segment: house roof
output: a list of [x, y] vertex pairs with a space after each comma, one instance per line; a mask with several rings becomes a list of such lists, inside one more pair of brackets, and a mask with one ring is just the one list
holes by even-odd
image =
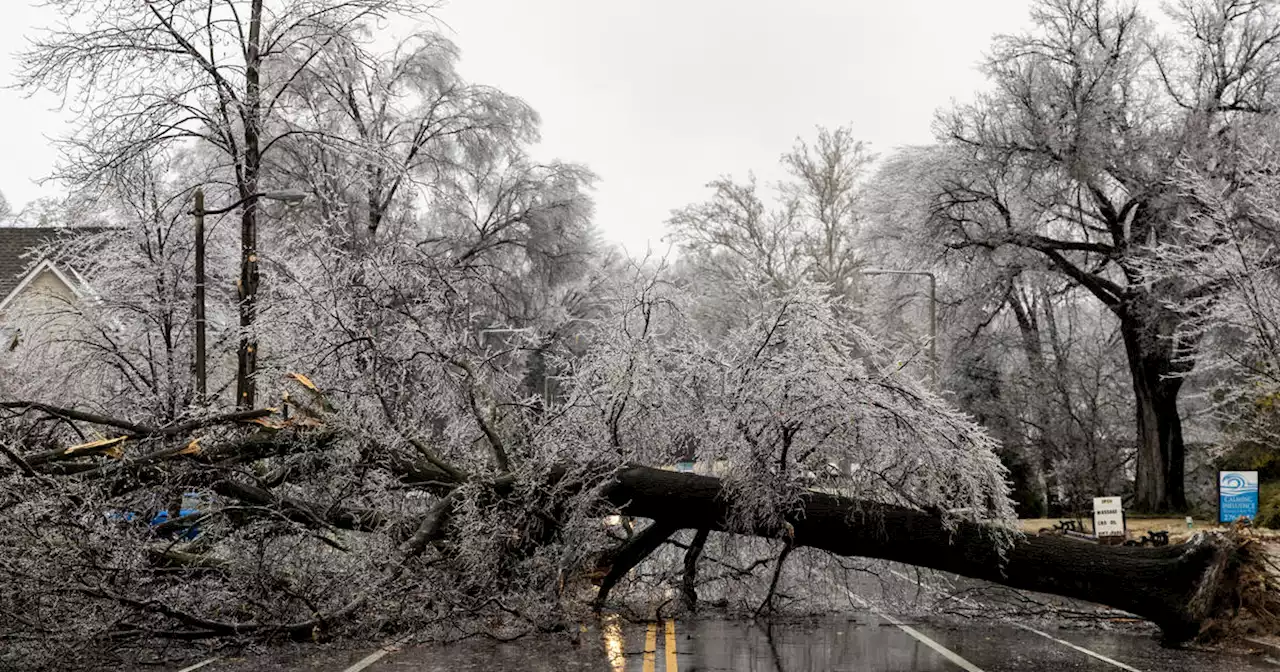
[[8, 296], [19, 285], [30, 270], [40, 259], [28, 256], [28, 252], [55, 240], [61, 236], [78, 235], [101, 232], [102, 227], [0, 227], [0, 300]]

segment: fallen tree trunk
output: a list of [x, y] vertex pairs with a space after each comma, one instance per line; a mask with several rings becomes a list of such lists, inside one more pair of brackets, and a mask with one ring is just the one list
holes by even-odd
[[[940, 516], [920, 511], [812, 492], [803, 498], [803, 510], [788, 518], [793, 543], [841, 555], [884, 559], [940, 570], [1018, 588], [1076, 598], [1125, 610], [1157, 624], [1168, 642], [1182, 642], [1194, 638], [1220, 615], [1235, 609], [1241, 564], [1237, 555], [1238, 543], [1225, 535], [1206, 534], [1180, 545], [1152, 548], [1095, 545], [1053, 536], [1019, 536], [1001, 557], [996, 540], [1000, 530], [974, 523], [960, 523], [948, 530]], [[780, 537], [779, 529], [736, 529], [729, 526], [730, 502], [718, 478], [636, 466], [621, 470], [606, 490], [606, 498], [627, 515], [653, 519], [668, 528], [704, 529], [769, 537]]]
[[[1201, 535], [1186, 544], [1159, 548], [1097, 546], [1059, 537], [1017, 537], [1001, 551], [1007, 532], [977, 523], [958, 523], [950, 527], [935, 513], [813, 492], [804, 495], [801, 506], [780, 528], [741, 529], [730, 525], [732, 499], [718, 478], [638, 466], [621, 466], [600, 493], [616, 513], [655, 520], [652, 532], [605, 557], [606, 590], [678, 530], [718, 531], [789, 540], [790, 547], [809, 547], [841, 555], [884, 559], [936, 569], [1014, 587], [1080, 599], [1117, 608], [1151, 620], [1161, 628], [1167, 640], [1177, 642], [1194, 638], [1213, 623], [1231, 619], [1240, 606], [1264, 617], [1275, 612], [1273, 584], [1260, 569], [1264, 555], [1236, 537], [1220, 534]], [[398, 456], [384, 467], [406, 482], [423, 484], [440, 498], [423, 519], [397, 522], [404, 561], [419, 555], [432, 543], [444, 541], [452, 532], [450, 522], [460, 483], [470, 482], [509, 497], [516, 477], [507, 473], [487, 481], [482, 475], [455, 480], [450, 470]], [[256, 456], [293, 454], [295, 437], [282, 433], [250, 436], [192, 456], [182, 442], [122, 463], [86, 455], [81, 469], [63, 476], [88, 480], [172, 460], [237, 462]], [[210, 486], [222, 496], [273, 510], [305, 525], [381, 533], [392, 520], [382, 511], [362, 511], [320, 506], [276, 495], [271, 489], [217, 477]], [[48, 478], [56, 472], [41, 473], [57, 459], [34, 460], [9, 448], [2, 457], [17, 471], [36, 478]], [[576, 470], [564, 468], [544, 475], [557, 482]], [[399, 576], [408, 565], [399, 561], [389, 577]], [[691, 551], [687, 564], [696, 564], [698, 553]], [[1244, 588], [1261, 582], [1268, 590]]]

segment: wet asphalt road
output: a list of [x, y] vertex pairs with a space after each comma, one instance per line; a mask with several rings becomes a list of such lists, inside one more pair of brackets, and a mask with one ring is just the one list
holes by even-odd
[[317, 672], [517, 672], [722, 672], [1116, 672], [1120, 670], [1147, 672], [1273, 672], [1280, 669], [1267, 655], [1164, 649], [1148, 634], [1112, 633], [1081, 630], [1037, 630], [1062, 642], [1012, 624], [937, 622], [930, 620], [898, 621], [916, 634], [871, 613], [848, 617], [772, 626], [769, 630], [749, 622], [714, 620], [605, 625], [601, 630], [587, 633], [578, 647], [571, 646], [565, 638], [528, 638], [504, 645], [475, 641], [440, 647], [411, 647], [380, 655], [375, 647], [337, 652], [313, 650], [298, 656], [271, 656], [221, 659], [199, 668], [202, 672], [313, 670]]
[[[380, 649], [377, 644], [339, 648], [321, 645], [279, 649], [265, 655], [208, 657], [192, 653], [188, 661], [165, 667], [150, 665], [142, 669], [172, 672], [462, 672], [722, 672], [1280, 672], [1280, 651], [1261, 646], [1248, 653], [1160, 647], [1151, 627], [1111, 626], [1108, 618], [1095, 619], [1088, 627], [1060, 628], [1061, 621], [1008, 616], [995, 620], [989, 615], [1001, 613], [1001, 594], [988, 584], [941, 573], [923, 572], [891, 563], [876, 564], [878, 579], [861, 578], [850, 594], [850, 613], [834, 617], [775, 623], [767, 628], [754, 623], [713, 618], [635, 624], [608, 618], [572, 640], [569, 635], [529, 637], [505, 644], [474, 640], [448, 645]], [[1028, 598], [1056, 601], [1068, 609], [1093, 609], [1097, 607], [1019, 592], [1013, 601], [1023, 603]], [[880, 595], [879, 609], [857, 595]]]

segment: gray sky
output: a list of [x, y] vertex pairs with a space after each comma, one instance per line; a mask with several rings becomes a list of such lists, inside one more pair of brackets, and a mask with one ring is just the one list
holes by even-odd
[[[607, 236], [640, 253], [648, 240], [657, 245], [670, 210], [706, 197], [705, 183], [724, 173], [742, 176], [753, 169], [763, 181], [777, 178], [777, 160], [798, 135], [811, 135], [816, 125], [852, 124], [855, 134], [881, 153], [900, 145], [930, 141], [932, 114], [955, 99], [966, 99], [984, 83], [975, 67], [994, 33], [1015, 31], [1027, 23], [1027, 0], [901, 0], [892, 3], [867, 0], [649, 0], [643, 3], [608, 0], [454, 0], [437, 12], [444, 32], [462, 48], [461, 72], [472, 81], [497, 86], [528, 101], [544, 118], [540, 157], [584, 162], [599, 174], [596, 220]], [[58, 102], [46, 96], [28, 100], [10, 89], [0, 91], [1, 144], [0, 189], [16, 207], [55, 190], [32, 183], [50, 171], [56, 158], [46, 138], [64, 133], [64, 117], [50, 110]], [[18, 0], [6, 0], [6, 18], [0, 25], [0, 43], [15, 51], [34, 27], [48, 24], [48, 13]], [[0, 68], [9, 82], [14, 60], [5, 52]]]

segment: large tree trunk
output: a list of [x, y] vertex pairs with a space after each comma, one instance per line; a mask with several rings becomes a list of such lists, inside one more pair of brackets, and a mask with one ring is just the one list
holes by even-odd
[[[1195, 637], [1209, 620], [1231, 606], [1237, 583], [1236, 545], [1228, 537], [1204, 534], [1185, 544], [1160, 548], [1143, 548], [1097, 545], [1055, 536], [1018, 537], [1002, 557], [995, 542], [999, 531], [976, 523], [962, 523], [949, 530], [938, 515], [814, 492], [805, 497], [803, 510], [788, 518], [794, 545], [821, 549], [840, 555], [886, 559], [990, 581], [1016, 588], [1062, 595], [1118, 608], [1151, 620], [1159, 626], [1168, 641], [1179, 642]], [[786, 533], [771, 529], [738, 529], [728, 526], [730, 500], [718, 478], [633, 466], [620, 472], [605, 496], [628, 515], [650, 518], [661, 523], [664, 532], [673, 526], [776, 537]]]
[[[1232, 623], [1236, 611], [1262, 618], [1265, 626], [1275, 625], [1280, 590], [1263, 570], [1269, 559], [1259, 544], [1222, 534], [1202, 534], [1186, 544], [1161, 548], [1100, 546], [1060, 537], [1022, 537], [991, 526], [972, 522], [947, 526], [937, 513], [808, 491], [782, 525], [742, 528], [731, 525], [733, 498], [718, 478], [639, 466], [623, 466], [598, 491], [614, 512], [651, 519], [655, 523], [605, 558], [607, 588], [681, 529], [724, 532], [787, 540], [790, 547], [806, 546], [841, 555], [886, 559], [941, 570], [1014, 587], [1086, 600], [1126, 610], [1157, 623], [1171, 642], [1196, 637], [1205, 624]], [[269, 433], [191, 453], [181, 443], [138, 458], [127, 472], [93, 462], [77, 462], [91, 451], [69, 455], [66, 450], [21, 456], [9, 449], [0, 450], [20, 471], [38, 479], [46, 474], [75, 473], [78, 478], [124, 476], [125, 485], [138, 482], [136, 468], [178, 458], [226, 465], [298, 446], [296, 435], [289, 441], [284, 433]], [[377, 512], [322, 506], [271, 492], [273, 477], [254, 485], [223, 477], [211, 484], [221, 497], [319, 529], [375, 530], [392, 522]], [[390, 585], [410, 565], [405, 562], [457, 530], [448, 523], [463, 481], [426, 467], [409, 468], [399, 462], [392, 466], [405, 480], [431, 479], [440, 498], [414, 530], [403, 528], [402, 561], [376, 585]], [[161, 603], [96, 593], [103, 599], [118, 599], [131, 608], [160, 612], [198, 630], [177, 635], [196, 637], [276, 631], [310, 632], [316, 618], [299, 625], [221, 623], [179, 612], [167, 612]], [[108, 419], [105, 425], [131, 428], [137, 436], [166, 436], [171, 432]], [[515, 476], [508, 474], [486, 483], [497, 494], [512, 496]], [[101, 417], [45, 406], [56, 417], [105, 420]], [[363, 604], [363, 596], [321, 622], [349, 617]], [[554, 482], [577, 470], [555, 469], [547, 477]], [[171, 530], [175, 532], [197, 520], [174, 519]], [[696, 553], [688, 554], [685, 567], [697, 565]], [[70, 472], [52, 468], [80, 466]]]
[[1020, 331], [1024, 353], [1027, 358], [1033, 391], [1028, 400], [1034, 420], [1034, 426], [1020, 430], [1025, 438], [1023, 456], [1027, 466], [1025, 484], [1033, 498], [1035, 514], [1029, 517], [1046, 517], [1049, 512], [1049, 493], [1045, 469], [1045, 446], [1049, 439], [1045, 436], [1046, 428], [1053, 426], [1053, 414], [1049, 406], [1055, 401], [1042, 348], [1041, 336], [1034, 303], [1024, 298], [1022, 291], [1016, 284], [1011, 284], [1008, 296], [1008, 302], [1013, 312]]
[[1156, 327], [1161, 318], [1143, 319], [1151, 312], [1128, 306], [1120, 315], [1122, 332], [1134, 389], [1137, 427], [1137, 451], [1134, 510], [1142, 512], [1181, 512], [1187, 509], [1184, 478], [1185, 452], [1177, 400], [1186, 363], [1177, 361], [1169, 333]]

